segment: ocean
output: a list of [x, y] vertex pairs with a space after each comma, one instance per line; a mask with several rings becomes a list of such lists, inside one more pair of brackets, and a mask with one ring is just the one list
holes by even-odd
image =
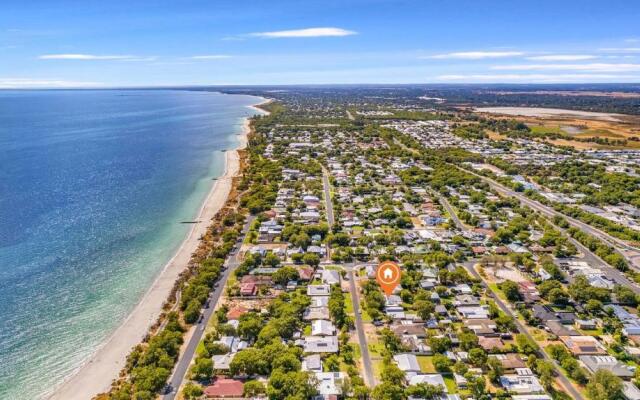
[[66, 91], [0, 91], [0, 399], [40, 398], [83, 362], [115, 329], [131, 311], [188, 233], [190, 225], [179, 222], [194, 219], [215, 178], [224, 172], [224, 150], [236, 147], [244, 119], [257, 113], [251, 106], [261, 101], [257, 97], [194, 91], [164, 90], [70, 90]]

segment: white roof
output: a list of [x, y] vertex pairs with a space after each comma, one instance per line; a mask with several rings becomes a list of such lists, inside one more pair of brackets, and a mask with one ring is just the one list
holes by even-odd
[[327, 336], [334, 335], [336, 329], [332, 322], [327, 320], [313, 320], [312, 323], [312, 336]]
[[409, 380], [409, 385], [424, 384], [428, 384], [436, 386], [441, 385], [444, 389], [446, 386], [443, 377], [439, 374], [419, 374], [412, 376]]
[[421, 370], [416, 356], [412, 354], [402, 353], [404, 354], [398, 354], [393, 356], [394, 359], [398, 366], [401, 370], [406, 372], [411, 371], [419, 372]]

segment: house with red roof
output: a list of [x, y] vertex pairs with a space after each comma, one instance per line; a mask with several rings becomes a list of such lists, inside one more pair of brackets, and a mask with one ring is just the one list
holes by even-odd
[[217, 378], [213, 384], [205, 388], [204, 391], [205, 396], [210, 399], [220, 399], [243, 398], [243, 382], [238, 380], [225, 378]]
[[254, 296], [257, 294], [258, 288], [256, 284], [254, 283], [242, 283], [240, 286], [240, 295], [243, 296]]

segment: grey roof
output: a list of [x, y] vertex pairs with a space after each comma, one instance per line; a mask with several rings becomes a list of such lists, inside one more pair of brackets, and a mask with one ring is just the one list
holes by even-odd
[[594, 373], [598, 370], [603, 369], [607, 370], [619, 377], [630, 377], [634, 376], [634, 372], [630, 370], [627, 366], [619, 361], [614, 356], [594, 355], [584, 355], [579, 357], [580, 360], [590, 372]]
[[324, 337], [311, 336], [304, 338], [304, 352], [309, 353], [337, 353], [339, 349], [337, 336], [328, 336]]

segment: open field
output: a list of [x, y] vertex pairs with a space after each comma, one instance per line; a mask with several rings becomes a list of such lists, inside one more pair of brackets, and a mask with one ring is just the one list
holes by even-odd
[[590, 119], [615, 122], [623, 122], [626, 116], [622, 114], [606, 113], [582, 111], [551, 108], [525, 107], [481, 107], [473, 109], [475, 112], [529, 117], [559, 117], [577, 118]]
[[[580, 150], [593, 149], [640, 148], [640, 141], [635, 141], [631, 138], [640, 138], [640, 117], [620, 114], [592, 113], [568, 110], [517, 107], [493, 107], [489, 108], [478, 108], [478, 113], [488, 109], [495, 110], [513, 109], [515, 113], [511, 114], [506, 112], [494, 115], [499, 119], [512, 119], [526, 123], [533, 133], [540, 134], [548, 133], [564, 136], [558, 139], [541, 139], [555, 145], [568, 146]], [[589, 142], [577, 140], [571, 138], [580, 139], [596, 138], [614, 141], [626, 140], [627, 142], [625, 146], [602, 143]], [[506, 139], [496, 132], [487, 132], [488, 136], [494, 140]], [[539, 114], [538, 110], [558, 110], [556, 114], [543, 112]], [[592, 115], [610, 116], [610, 118], [598, 119]], [[531, 111], [518, 114], [520, 110], [527, 110]], [[588, 117], [582, 116], [582, 114], [590, 115]]]

